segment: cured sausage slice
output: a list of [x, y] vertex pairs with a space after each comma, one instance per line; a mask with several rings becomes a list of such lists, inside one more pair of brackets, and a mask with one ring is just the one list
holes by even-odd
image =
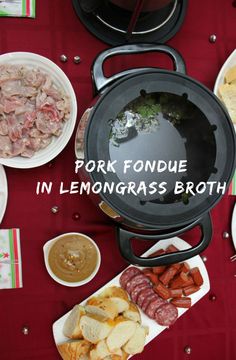
[[155, 294], [152, 288], [148, 288], [146, 289], [145, 289], [140, 292], [139, 293], [137, 297], [137, 298], [136, 302], [139, 307], [142, 308], [142, 305], [145, 299], [149, 298], [151, 295]]
[[155, 319], [158, 324], [164, 326], [169, 326], [174, 324], [178, 317], [178, 311], [176, 307], [170, 303], [165, 303], [158, 308], [155, 313]]
[[150, 284], [150, 282], [148, 278], [144, 275], [142, 273], [137, 275], [136, 275], [131, 278], [126, 285], [126, 290], [130, 295], [132, 291], [133, 291], [134, 287], [140, 284], [146, 283]]
[[146, 290], [146, 291], [148, 290], [152, 290], [151, 287], [152, 286], [148, 283], [144, 282], [144, 283], [139, 284], [135, 286], [130, 295], [133, 302], [137, 303], [137, 300], [139, 296], [140, 292], [142, 292]]
[[146, 310], [151, 301], [155, 300], [157, 298], [157, 294], [153, 293], [154, 294], [147, 296], [149, 297], [146, 297], [141, 306], [142, 309], [145, 314], [146, 312]]
[[130, 279], [136, 275], [143, 273], [138, 268], [134, 267], [129, 267], [121, 274], [120, 279], [120, 283], [121, 287], [125, 289], [126, 287], [126, 285]]
[[156, 312], [160, 306], [166, 304], [166, 301], [165, 301], [157, 295], [156, 294], [156, 298], [150, 302], [146, 310], [146, 314], [149, 318], [154, 319], [155, 319], [155, 314]]

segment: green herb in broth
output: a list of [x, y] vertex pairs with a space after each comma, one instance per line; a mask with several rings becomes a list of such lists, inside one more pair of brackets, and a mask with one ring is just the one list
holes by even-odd
[[181, 121], [187, 119], [192, 118], [194, 113], [196, 112], [196, 108], [194, 106], [191, 102], [187, 100], [187, 96], [185, 95], [181, 96], [173, 94], [165, 93], [161, 93], [160, 98], [160, 104], [161, 110], [164, 116], [165, 117], [170, 121], [171, 121], [173, 125], [179, 125]]
[[144, 96], [137, 99], [132, 102], [126, 107], [122, 113], [126, 110], [130, 110], [140, 115], [141, 117], [146, 118], [157, 115], [161, 110], [161, 106], [160, 103], [157, 103], [157, 99], [151, 94]]
[[153, 93], [151, 94], [144, 94], [131, 102], [117, 115], [116, 119], [111, 122], [111, 129], [110, 140], [113, 145], [119, 146], [119, 143], [126, 141], [136, 136], [140, 133], [152, 133], [158, 131], [159, 122], [158, 117], [160, 114], [174, 126], [179, 126], [184, 121], [193, 118], [196, 114], [196, 108], [187, 98], [186, 93], [181, 96], [168, 93]]
[[139, 133], [149, 133], [157, 131], [159, 124], [158, 118], [158, 114], [161, 110], [161, 106], [153, 95], [146, 95], [135, 100], [130, 103], [118, 114], [116, 119], [112, 123], [112, 127], [111, 131], [110, 138], [111, 143], [115, 146], [119, 146], [119, 143], [126, 141], [134, 137]]

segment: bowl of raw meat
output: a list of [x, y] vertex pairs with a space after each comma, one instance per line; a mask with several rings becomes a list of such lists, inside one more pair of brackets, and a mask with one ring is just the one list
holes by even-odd
[[77, 103], [75, 94], [72, 86], [69, 80], [63, 71], [54, 63], [50, 60], [40, 55], [26, 52], [16, 52], [0, 55], [0, 164], [17, 168], [32, 168], [40, 166], [50, 161], [58, 155], [64, 148], [68, 142], [73, 132], [77, 116]]

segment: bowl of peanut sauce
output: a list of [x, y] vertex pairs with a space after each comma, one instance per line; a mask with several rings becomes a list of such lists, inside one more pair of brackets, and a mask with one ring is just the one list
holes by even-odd
[[46, 242], [43, 248], [45, 265], [50, 276], [57, 282], [65, 286], [74, 287], [84, 285], [94, 278], [99, 269], [101, 261], [101, 256], [99, 248], [93, 240], [85, 234], [72, 232], [60, 235]]

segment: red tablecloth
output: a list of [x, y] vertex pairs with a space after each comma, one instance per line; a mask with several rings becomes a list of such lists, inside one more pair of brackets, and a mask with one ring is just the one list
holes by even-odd
[[[119, 254], [115, 239], [115, 225], [95, 207], [86, 195], [59, 195], [55, 189], [50, 195], [36, 196], [36, 185], [38, 181], [53, 181], [55, 187], [59, 181], [70, 182], [77, 179], [74, 173], [74, 135], [63, 152], [49, 164], [30, 170], [21, 170], [6, 168], [9, 188], [9, 195], [7, 208], [1, 228], [19, 227], [21, 231], [24, 288], [15, 290], [0, 290], [0, 360], [55, 360], [60, 358], [53, 341], [52, 330], [52, 323], [66, 312], [75, 304], [87, 297], [126, 267], [126, 263]], [[168, 360], [192, 359], [213, 360], [236, 360], [236, 277], [236, 267], [228, 258], [234, 253], [231, 237], [225, 240], [222, 236], [224, 231], [230, 232], [230, 223], [234, 201], [233, 197], [225, 196], [212, 212], [214, 233], [211, 245], [204, 253], [207, 257], [206, 265], [209, 272], [211, 287], [210, 293], [216, 295], [216, 301], [211, 301], [208, 294], [189, 311], [169, 330], [163, 332], [159, 337], [152, 341], [136, 359], [164, 358]], [[70, 0], [37, 0], [36, 19], [22, 19], [0, 18], [0, 52], [23, 51], [34, 52], [45, 56], [57, 63], [67, 74], [73, 85], [77, 95], [79, 110], [78, 120], [92, 99], [92, 87], [90, 75], [90, 67], [96, 55], [107, 46], [89, 33], [80, 22], [74, 11]], [[186, 61], [188, 74], [212, 88], [219, 69], [236, 44], [236, 9], [231, 0], [205, 0], [204, 2], [190, 1], [185, 21], [180, 31], [169, 43], [182, 53]], [[66, 288], [54, 282], [48, 275], [44, 266], [42, 248], [45, 242], [59, 234], [76, 230], [85, 233], [95, 239], [102, 252], [102, 266], [96, 278], [87, 285], [77, 288]], [[107, 73], [115, 72], [129, 66], [158, 64], [159, 55], [154, 55], [117, 59], [108, 62]], [[78, 65], [74, 64], [73, 59], [74, 55], [80, 55], [82, 62]], [[68, 55], [68, 63], [61, 63], [59, 59], [61, 54]], [[213, 44], [209, 42], [210, 34], [216, 34], [218, 40]], [[186, 355], [184, 347], [189, 345], [192, 349], [191, 355]], [[21, 329], [26, 325], [29, 329], [29, 334], [24, 336]], [[53, 206], [59, 206], [59, 211], [56, 215], [50, 211]], [[196, 235], [192, 233], [185, 235], [185, 239], [189, 240]], [[74, 213], [80, 214], [79, 219], [75, 219]], [[166, 60], [161, 60], [163, 64], [167, 65]]]

